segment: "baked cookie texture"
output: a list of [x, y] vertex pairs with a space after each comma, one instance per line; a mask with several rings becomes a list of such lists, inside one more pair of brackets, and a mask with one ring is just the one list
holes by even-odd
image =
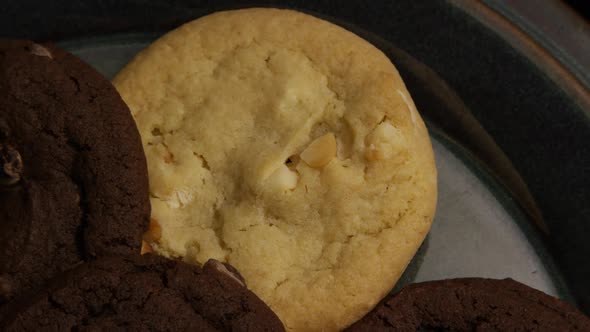
[[478, 278], [463, 278], [419, 283], [407, 286], [398, 293], [386, 299], [362, 319], [351, 326], [345, 331], [397, 331], [516, 331], [590, 331], [590, 319], [569, 304], [530, 287], [510, 279], [499, 280]]
[[367, 313], [392, 288], [428, 232], [436, 207], [436, 172], [431, 144], [424, 124], [395, 67], [381, 51], [354, 34], [328, 22], [295, 11], [272, 9], [248, 9], [215, 13], [182, 26], [160, 38], [141, 53], [119, 73], [114, 82], [138, 124], [148, 161], [153, 229], [146, 237], [161, 256], [182, 257], [189, 262], [203, 262], [210, 258], [231, 263], [242, 273], [249, 286], [278, 314], [289, 331], [332, 331], [344, 328]]
[[284, 331], [282, 324], [274, 313], [246, 287], [239, 273], [230, 266], [214, 260], [208, 261], [202, 268], [148, 254], [143, 256], [136, 255], [103, 258], [79, 266], [56, 279], [49, 287], [30, 298], [24, 299], [6, 308], [7, 312], [0, 324], [1, 331], [199, 331]]
[[83, 260], [110, 254], [139, 254], [143, 233], [148, 227], [150, 212], [147, 166], [139, 134], [129, 110], [111, 83], [89, 66], [74, 56], [52, 45], [40, 45], [30, 41], [0, 40], [0, 305], [41, 286], [46, 280]]

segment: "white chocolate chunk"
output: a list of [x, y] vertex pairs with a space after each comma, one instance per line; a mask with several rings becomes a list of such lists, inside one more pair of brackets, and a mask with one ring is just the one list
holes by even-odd
[[402, 99], [407, 106], [409, 110], [412, 122], [415, 127], [416, 123], [416, 115], [417, 111], [415, 107], [413, 102], [411, 101], [409, 97], [407, 97], [405, 93], [400, 90], [396, 90], [396, 91], [402, 98]]
[[290, 190], [294, 189], [296, 187], [299, 177], [297, 172], [290, 170], [285, 164], [281, 164], [271, 175], [268, 180], [271, 187], [277, 190], [283, 191]]
[[397, 147], [403, 144], [404, 138], [400, 130], [395, 127], [387, 121], [384, 121], [377, 126], [367, 137], [367, 145], [368, 147], [365, 153], [367, 160], [372, 161], [390, 159], [396, 152]]

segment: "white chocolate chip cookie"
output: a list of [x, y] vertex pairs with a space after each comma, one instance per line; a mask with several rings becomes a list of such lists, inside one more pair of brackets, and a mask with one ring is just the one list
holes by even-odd
[[430, 141], [425, 127], [396, 69], [385, 55], [363, 39], [331, 23], [298, 12], [273, 9], [250, 9], [215, 13], [189, 23], [163, 36], [140, 54], [115, 78], [115, 85], [131, 109], [140, 130], [148, 161], [153, 221], [159, 225], [158, 237], [147, 237], [155, 253], [202, 264], [210, 258], [231, 263], [242, 273], [249, 287], [277, 313], [290, 331], [336, 331], [361, 318], [392, 288], [428, 232], [434, 214], [436, 198], [436, 173]]

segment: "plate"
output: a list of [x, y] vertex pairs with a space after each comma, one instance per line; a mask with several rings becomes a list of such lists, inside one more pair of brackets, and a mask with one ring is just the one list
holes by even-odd
[[[506, 191], [470, 154], [466, 149], [446, 136], [444, 132], [426, 119], [431, 135], [437, 165], [439, 184], [439, 199], [434, 224], [427, 240], [396, 287], [400, 287], [411, 282], [460, 277], [512, 278], [550, 294], [572, 300], [567, 287], [544, 246], [537, 231], [530, 224]], [[113, 78], [120, 69], [159, 35], [127, 35], [65, 42], [60, 45], [81, 58], [109, 78]], [[436, 96], [422, 94], [422, 98], [437, 100]], [[412, 71], [411, 67], [399, 67], [402, 72]]]
[[[590, 309], [590, 150], [590, 94], [587, 87], [577, 80], [560, 61], [545, 51], [522, 31], [478, 1], [356, 1], [338, 2], [318, 0], [252, 1], [141, 1], [133, 0], [111, 1], [92, 0], [72, 3], [59, 3], [23, 0], [6, 8], [0, 23], [0, 34], [12, 37], [19, 36], [41, 40], [70, 40], [62, 44], [110, 76], [158, 34], [182, 23], [214, 11], [257, 5], [293, 8], [326, 18], [353, 30], [378, 46], [393, 59], [431, 130], [440, 176], [439, 209], [426, 247], [413, 263], [404, 282], [462, 276], [511, 277], [577, 304], [588, 314]], [[131, 32], [142, 32], [134, 35], [120, 35]]]

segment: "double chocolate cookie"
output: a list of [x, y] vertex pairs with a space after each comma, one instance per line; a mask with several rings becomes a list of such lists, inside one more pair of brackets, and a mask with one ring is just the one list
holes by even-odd
[[10, 311], [0, 323], [0, 331], [68, 331], [73, 330], [116, 331], [121, 330], [146, 331], [284, 331], [282, 324], [274, 313], [246, 287], [242, 278], [231, 266], [212, 260], [208, 261], [202, 268], [148, 254], [143, 256], [101, 258], [93, 262], [84, 264], [60, 277], [47, 289], [33, 297], [11, 305]]
[[0, 305], [27, 291], [39, 288], [46, 280], [84, 259], [107, 254], [139, 254], [142, 234], [147, 227], [150, 211], [146, 162], [138, 132], [129, 110], [109, 81], [76, 57], [51, 45], [41, 45], [28, 41], [0, 40]]
[[407, 286], [398, 293], [380, 303], [375, 309], [362, 319], [347, 329], [347, 331], [495, 331], [590, 331], [590, 319], [565, 302], [510, 279], [498, 280], [474, 278], [464, 278], [420, 283]]

